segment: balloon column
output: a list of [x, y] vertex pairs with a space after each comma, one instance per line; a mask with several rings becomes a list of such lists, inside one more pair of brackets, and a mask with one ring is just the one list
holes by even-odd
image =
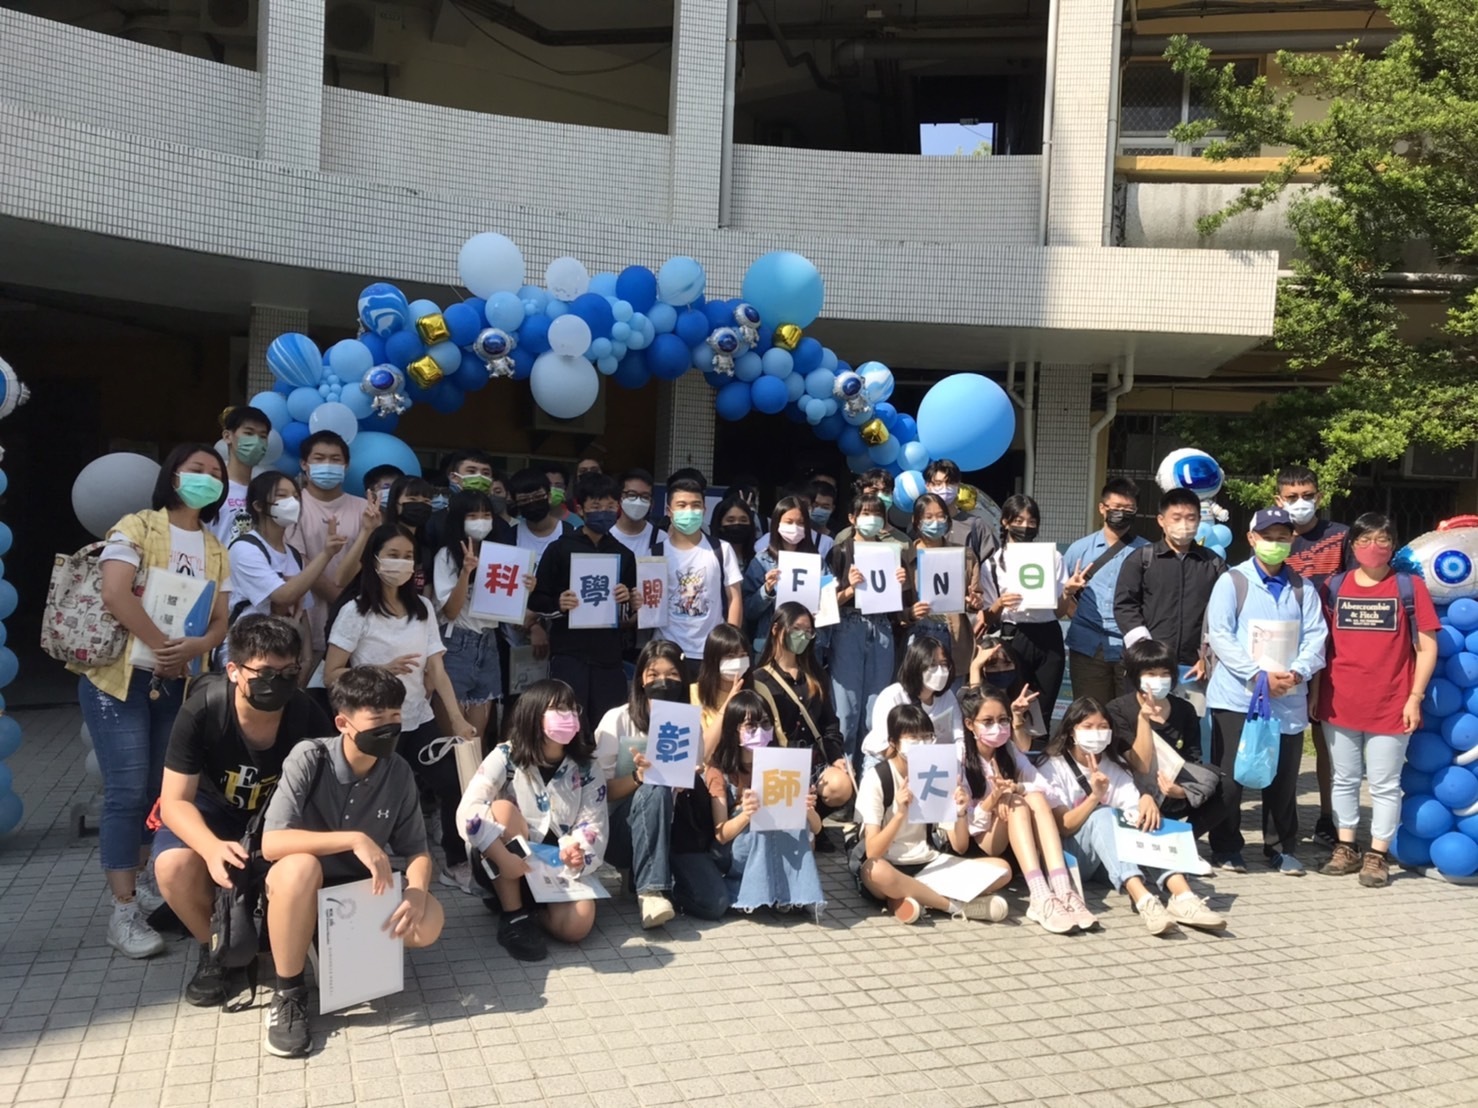
[[[14, 791], [12, 771], [3, 763], [21, 746], [21, 728], [12, 715], [4, 714], [4, 698], [0, 695], [0, 836], [18, 827], [24, 811], [21, 799]], [[13, 369], [4, 359], [0, 359], [0, 418], [6, 417], [29, 398], [29, 391], [18, 379]], [[18, 675], [18, 661], [13, 651], [6, 646], [6, 631], [4, 623], [0, 622], [0, 689], [10, 685]], [[0, 563], [0, 621], [8, 620], [17, 608], [17, 594], [15, 587], [3, 578], [3, 563]], [[13, 535], [8, 525], [0, 521], [0, 559], [9, 554]], [[7, 490], [9, 477], [0, 469], [0, 497]]]
[[1211, 550], [1224, 559], [1233, 536], [1226, 524], [1230, 514], [1214, 501], [1223, 486], [1224, 474], [1216, 460], [1204, 452], [1193, 448], [1183, 448], [1172, 452], [1163, 459], [1157, 471], [1156, 480], [1163, 492], [1176, 488], [1185, 488], [1195, 493], [1201, 502], [1201, 520], [1195, 541]]
[[1437, 635], [1439, 662], [1422, 704], [1422, 727], [1411, 738], [1401, 779], [1403, 794], [1400, 826], [1392, 848], [1399, 862], [1410, 868], [1433, 867], [1442, 877], [1457, 880], [1478, 876], [1478, 572], [1478, 517], [1469, 516], [1447, 521], [1399, 551], [1392, 564], [1423, 577], [1442, 622]]
[[927, 393], [916, 420], [888, 403], [895, 385], [889, 367], [874, 361], [853, 367], [804, 331], [822, 312], [825, 285], [814, 264], [797, 253], [778, 251], [757, 258], [743, 278], [740, 298], [706, 299], [707, 279], [701, 263], [690, 257], [671, 257], [655, 271], [639, 265], [593, 276], [575, 257], [556, 258], [545, 270], [543, 288], [530, 283], [521, 249], [508, 237], [487, 231], [469, 238], [460, 251], [457, 268], [472, 297], [444, 307], [428, 300], [409, 301], [393, 284], [377, 283], [364, 288], [358, 301], [359, 336], [321, 351], [306, 335], [284, 333], [271, 343], [266, 357], [278, 383], [249, 401], [268, 415], [283, 447], [282, 468], [295, 473], [299, 445], [311, 432], [329, 428], [353, 443], [348, 488], [359, 493], [364, 471], [386, 461], [419, 474], [413, 452], [392, 435], [402, 413], [420, 403], [450, 414], [493, 379], [527, 380], [536, 404], [553, 417], [571, 420], [587, 412], [598, 397], [602, 375], [621, 387], [640, 388], [651, 379], [674, 380], [697, 369], [715, 390], [715, 411], [726, 420], [740, 420], [753, 411], [783, 415], [839, 446], [854, 472], [881, 465], [922, 491], [922, 470], [932, 458], [951, 457], [964, 470], [985, 469], [1010, 448], [1015, 413], [1004, 391], [983, 375], [959, 374], [940, 380]]

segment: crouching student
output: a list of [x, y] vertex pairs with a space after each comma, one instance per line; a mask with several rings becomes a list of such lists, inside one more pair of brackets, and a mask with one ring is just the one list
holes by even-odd
[[[607, 784], [594, 759], [595, 743], [582, 720], [574, 691], [562, 681], [547, 679], [532, 684], [518, 699], [505, 724], [503, 739], [480, 765], [457, 808], [457, 821], [471, 850], [491, 863], [491, 886], [503, 911], [496, 940], [516, 959], [535, 962], [548, 956], [540, 926], [562, 942], [579, 943], [590, 933], [595, 921], [595, 900], [537, 905], [526, 879], [533, 870], [524, 854], [529, 844], [555, 845], [566, 872], [593, 876], [601, 866], [608, 835]], [[486, 886], [488, 868], [474, 867], [475, 880]]]
[[978, 853], [1000, 859], [1011, 850], [1027, 884], [1030, 898], [1026, 917], [1054, 935], [1095, 928], [1098, 922], [1070, 880], [1055, 814], [1033, 767], [1024, 755], [1031, 745], [1027, 713], [1035, 692], [1026, 689], [1011, 703], [999, 688], [972, 686], [961, 691], [960, 700], [967, 736], [959, 746], [963, 781], [956, 799], [966, 834], [952, 828], [948, 844], [958, 854]]
[[[1122, 752], [1111, 747], [1113, 734], [1106, 711], [1098, 702], [1086, 697], [1073, 701], [1050, 740], [1038, 772], [1058, 820], [1064, 848], [1075, 857], [1083, 882], [1099, 876], [1114, 889], [1126, 892], [1150, 933], [1157, 935], [1176, 930], [1177, 923], [1210, 931], [1225, 927], [1225, 920], [1192, 892], [1183, 874], [1146, 870], [1119, 859], [1114, 831], [1121, 811], [1145, 830], [1159, 829], [1161, 815], [1154, 797], [1139, 792]], [[1167, 905], [1146, 884], [1147, 877], [1171, 894]]]
[[288, 756], [265, 817], [262, 852], [272, 865], [266, 878], [267, 922], [277, 980], [276, 992], [266, 1012], [266, 1051], [279, 1057], [305, 1055], [311, 1044], [303, 966], [318, 920], [318, 891], [325, 887], [371, 878], [376, 896], [388, 889], [393, 870], [387, 852], [405, 860], [402, 900], [388, 915], [387, 930], [411, 949], [428, 947], [442, 934], [444, 911], [429, 889], [433, 871], [415, 777], [405, 759], [396, 756], [406, 687], [394, 674], [378, 666], [360, 666], [342, 673], [329, 691], [339, 734], [297, 745]]
[[821, 829], [814, 785], [807, 794], [807, 828], [794, 831], [776, 830], [756, 831], [749, 825], [761, 802], [752, 780], [753, 752], [772, 744], [775, 724], [767, 705], [755, 692], [745, 690], [732, 695], [724, 709], [719, 738], [704, 779], [711, 801], [716, 843], [721, 853], [720, 868], [726, 867], [728, 889], [734, 906], [747, 913], [766, 906], [783, 911], [795, 908], [810, 909], [818, 919], [825, 904], [814, 854], [814, 842]]
[[647, 643], [638, 657], [627, 704], [608, 711], [597, 726], [595, 758], [607, 783], [610, 827], [606, 861], [618, 868], [631, 870], [643, 928], [656, 928], [671, 920], [678, 909], [698, 919], [721, 919], [731, 903], [722, 871], [710, 852], [715, 832], [714, 817], [703, 777], [697, 774], [692, 788], [680, 790], [643, 782], [650, 763], [645, 756], [653, 700], [689, 703], [689, 691], [682, 679], [682, 651], [676, 644], [663, 639]]
[[[942, 895], [914, 876], [940, 854], [932, 844], [934, 827], [908, 821], [908, 809], [914, 799], [908, 784], [907, 757], [911, 748], [937, 742], [929, 714], [916, 704], [903, 704], [892, 708], [887, 718], [888, 740], [884, 759], [865, 772], [858, 787], [855, 809], [862, 833], [848, 860], [861, 892], [875, 900], [884, 902], [901, 923], [916, 924], [926, 907], [948, 913], [952, 918], [1000, 921], [1009, 913], [1005, 899], [992, 894], [1010, 880], [1011, 866], [997, 858], [980, 858], [977, 863], [995, 872], [982, 893], [964, 904]], [[968, 845], [967, 813], [962, 807], [957, 821], [946, 832], [957, 852], [963, 853]]]

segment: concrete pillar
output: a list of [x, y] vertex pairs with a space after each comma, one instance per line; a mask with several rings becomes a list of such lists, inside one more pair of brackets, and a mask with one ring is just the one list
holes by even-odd
[[1110, 105], [1114, 68], [1115, 23], [1120, 17], [1120, 0], [1056, 0], [1058, 36], [1054, 88], [1048, 219], [1048, 246], [1101, 246], [1108, 163], [1108, 128], [1110, 117], [1117, 118], [1117, 105]]
[[660, 483], [675, 469], [690, 466], [698, 468], [710, 481], [714, 480], [713, 466], [715, 421], [714, 394], [700, 373], [691, 370], [675, 382], [660, 383], [655, 478]]
[[668, 131], [672, 140], [670, 175], [670, 211], [673, 222], [713, 228], [719, 226], [721, 184], [725, 159], [724, 148], [731, 129], [726, 119], [725, 86], [733, 80], [727, 41], [730, 11], [738, 0], [675, 0]]
[[309, 314], [306, 309], [254, 304], [251, 309], [248, 336], [247, 379], [247, 397], [273, 389], [275, 379], [267, 365], [266, 352], [272, 341], [285, 332], [308, 333]]
[[1088, 438], [1093, 367], [1077, 365], [1041, 365], [1037, 385], [1035, 496], [1042, 514], [1041, 540], [1066, 543], [1083, 535], [1089, 528], [1089, 514], [1096, 490], [1089, 489], [1090, 450]]
[[315, 170], [319, 168], [322, 118], [325, 3], [321, 0], [272, 0], [259, 6], [258, 39], [258, 70], [261, 84], [259, 156], [266, 161]]

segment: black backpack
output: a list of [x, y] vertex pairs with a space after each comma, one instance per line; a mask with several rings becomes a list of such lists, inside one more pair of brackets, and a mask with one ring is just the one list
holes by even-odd
[[[894, 806], [895, 788], [890, 763], [885, 759], [874, 764], [872, 769], [877, 775], [881, 786], [884, 815]], [[859, 823], [855, 832], [855, 840], [850, 837], [847, 843], [849, 871], [855, 876], [859, 876], [861, 868], [866, 860], [865, 845], [862, 825]], [[932, 843], [934, 839], [935, 825], [925, 824], [925, 841]]]

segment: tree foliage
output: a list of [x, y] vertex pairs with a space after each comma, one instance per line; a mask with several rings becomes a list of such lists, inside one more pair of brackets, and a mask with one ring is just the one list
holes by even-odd
[[[1288, 148], [1277, 170], [1199, 223], [1206, 235], [1243, 212], [1260, 209], [1292, 188], [1296, 174], [1314, 172], [1314, 187], [1299, 190], [1287, 209], [1299, 250], [1291, 264], [1296, 276], [1279, 287], [1274, 339], [1293, 374], [1319, 368], [1338, 369], [1338, 381], [1325, 392], [1294, 390], [1258, 408], [1256, 420], [1185, 419], [1180, 431], [1219, 457], [1227, 471], [1269, 475], [1280, 463], [1302, 459], [1313, 466], [1329, 489], [1345, 486], [1353, 470], [1373, 460], [1398, 458], [1412, 442], [1450, 450], [1478, 442], [1478, 166], [1478, 4], [1473, 0], [1377, 0], [1400, 34], [1378, 58], [1346, 49], [1332, 55], [1278, 54], [1288, 87], [1278, 90], [1262, 76], [1249, 86], [1237, 86], [1232, 66], [1215, 67], [1207, 48], [1178, 35], [1165, 55], [1205, 96], [1211, 116], [1176, 129], [1177, 141], [1197, 142], [1218, 131], [1204, 155], [1212, 161], [1261, 155], [1268, 146]], [[1458, 277], [1442, 289], [1444, 317], [1432, 330], [1414, 335], [1392, 293], [1390, 273], [1408, 268], [1403, 260], [1413, 242], [1421, 242], [1438, 267]], [[1299, 122], [1293, 109], [1294, 94], [1316, 97], [1328, 107], [1321, 117]], [[1267, 489], [1261, 482], [1239, 490], [1249, 496]]]

